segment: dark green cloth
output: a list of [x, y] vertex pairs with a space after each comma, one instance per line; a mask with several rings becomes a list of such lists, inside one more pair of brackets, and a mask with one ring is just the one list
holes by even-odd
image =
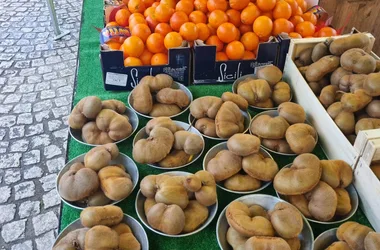
[[[84, 1], [79, 52], [79, 70], [77, 80], [77, 85], [74, 100], [74, 104], [84, 97], [91, 95], [96, 95], [103, 99], [117, 99], [127, 103], [128, 92], [106, 92], [103, 87], [102, 76], [99, 58], [99, 34], [92, 26], [101, 27], [103, 23], [103, 6], [102, 1]], [[230, 202], [240, 196], [218, 189], [219, 208], [216, 216], [211, 224], [204, 230], [192, 236], [181, 238], [171, 238], [158, 235], [145, 228], [148, 236], [151, 249], [157, 250], [195, 249], [218, 249], [216, 237], [216, 222], [220, 212]], [[227, 85], [201, 86], [191, 86], [190, 88], [195, 98], [208, 95], [219, 96], [226, 91], [231, 91], [231, 84]], [[60, 231], [73, 221], [79, 218], [80, 211], [76, 210], [65, 205], [62, 206]], [[68, 147], [68, 161], [79, 155], [87, 152], [90, 148], [70, 139]], [[138, 188], [124, 201], [119, 204], [124, 212], [138, 219], [135, 210], [135, 199]], [[140, 180], [145, 176], [149, 174], [157, 174], [165, 172], [145, 165], [137, 164], [140, 172]], [[121, 151], [131, 157], [132, 144], [133, 136], [118, 146]], [[315, 237], [327, 229], [336, 227], [339, 225], [331, 225], [327, 226], [318, 224], [311, 223]], [[182, 171], [195, 172], [202, 169], [202, 164], [203, 156], [190, 166], [179, 170]], [[281, 157], [272, 155], [280, 167], [292, 162], [295, 157]], [[365, 224], [369, 224], [367, 220], [360, 209], [352, 219]], [[220, 142], [206, 139], [206, 146], [204, 154], [214, 145]], [[275, 195], [272, 184], [260, 193]], [[313, 152], [321, 158], [325, 158], [324, 154], [319, 145]], [[185, 114], [175, 119], [187, 122], [188, 111]], [[147, 119], [140, 117], [140, 122], [139, 129], [146, 125]], [[255, 113], [251, 112], [252, 117]]]

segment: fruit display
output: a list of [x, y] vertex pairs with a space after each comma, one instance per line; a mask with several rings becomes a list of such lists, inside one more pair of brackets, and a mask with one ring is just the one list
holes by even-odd
[[307, 11], [307, 4], [305, 0], [262, 0], [253, 2], [248, 0], [241, 1], [213, 0], [168, 0], [154, 1], [133, 0], [125, 1], [125, 5], [116, 12], [114, 21], [107, 23], [105, 27], [128, 27], [131, 34], [129, 38], [112, 39], [106, 43], [107, 49], [124, 51], [124, 66], [161, 65], [168, 63], [168, 49], [183, 46], [185, 40], [192, 45], [195, 40], [199, 40], [208, 45], [216, 46], [216, 61], [237, 60], [253, 60], [256, 56], [259, 43], [268, 41], [270, 36], [276, 36], [282, 33], [286, 33], [292, 38], [297, 38], [317, 36], [333, 36], [338, 33], [332, 28], [325, 27], [316, 32], [317, 17], [312, 13]]
[[[201, 135], [190, 131], [184, 130], [184, 128], [177, 125], [174, 121], [167, 117], [157, 117], [159, 118], [154, 118], [147, 123], [146, 127], [141, 130], [136, 136], [132, 154], [135, 161], [142, 164], [152, 164], [157, 165], [162, 168], [176, 168], [187, 165], [189, 163], [197, 159], [203, 151], [204, 147], [204, 141]], [[140, 133], [145, 135], [138, 139]]]
[[[209, 151], [205, 157], [204, 165], [203, 168], [214, 176], [215, 181], [229, 191], [234, 192], [251, 192], [266, 186], [265, 183], [269, 184], [271, 182], [278, 171], [277, 163], [272, 159], [268, 153], [260, 148], [260, 139], [254, 135], [244, 134], [236, 134], [231, 137], [227, 141], [217, 145]], [[214, 156], [209, 158], [210, 153]]]
[[319, 160], [314, 154], [302, 154], [297, 156], [291, 165], [280, 170], [275, 177], [273, 182], [275, 190], [288, 201], [300, 210], [305, 217], [319, 221], [325, 222], [337, 220], [340, 218], [345, 218], [353, 209], [350, 195], [346, 188], [352, 183], [353, 176], [353, 172], [350, 166], [345, 162], [341, 160]]
[[330, 39], [318, 44], [314, 47], [303, 50], [295, 62], [304, 76], [313, 91], [341, 131], [352, 143], [360, 130], [380, 128], [379, 102], [377, 98], [380, 94], [380, 75], [378, 65], [380, 64], [370, 55], [372, 43], [370, 38], [365, 33], [357, 33], [344, 38]]
[[178, 175], [173, 174], [149, 175], [143, 178], [140, 184], [140, 190], [145, 199], [142, 211], [147, 222], [150, 227], [167, 235], [177, 235], [190, 233], [201, 227], [208, 219], [210, 215], [210, 207], [217, 203], [217, 197], [215, 180], [211, 174], [206, 171], [199, 171], [194, 174]]
[[339, 226], [336, 232], [336, 237], [338, 240], [330, 245], [330, 246], [325, 249], [329, 250], [371, 250], [380, 249], [380, 234], [375, 232], [370, 228], [353, 221], [349, 221]]
[[312, 152], [317, 143], [317, 132], [313, 127], [306, 123], [306, 114], [303, 108], [298, 104], [290, 102], [284, 102], [278, 106], [277, 111], [267, 111], [259, 114], [251, 121], [250, 128], [251, 134], [258, 136], [261, 140], [262, 145], [273, 152], [289, 154], [300, 154]]
[[234, 88], [234, 92], [235, 92], [242, 97], [247, 101], [249, 105], [255, 108], [272, 109], [276, 107], [282, 103], [290, 101], [292, 96], [290, 86], [286, 82], [282, 81], [282, 72], [278, 67], [270, 65], [272, 66], [266, 66], [257, 70], [256, 76], [249, 77], [244, 77], [240, 82], [238, 78], [238, 84]]
[[151, 117], [156, 117], [165, 116], [172, 117], [178, 115], [190, 105], [192, 97], [189, 97], [185, 90], [173, 88], [173, 78], [166, 74], [159, 74], [155, 76], [146, 76], [142, 78], [137, 86], [133, 90], [130, 95], [130, 104], [134, 110], [141, 114]]
[[108, 204], [115, 201], [123, 200], [129, 196], [137, 182], [137, 179], [132, 180], [132, 178], [123, 165], [119, 164], [111, 164], [111, 161], [116, 159], [119, 155], [119, 150], [116, 144], [111, 143], [99, 146], [93, 148], [85, 154], [83, 162], [78, 161], [69, 166], [65, 167], [63, 174], [57, 179], [58, 183], [57, 186], [59, 194], [65, 201], [80, 207], [91, 206], [100, 206]]
[[228, 92], [224, 92], [221, 98], [213, 96], [205, 96], [195, 99], [190, 106], [190, 113], [189, 122], [203, 134], [206, 136], [213, 138], [227, 139], [237, 133], [242, 133], [247, 130], [246, 120], [251, 120], [248, 111], [247, 113], [248, 103], [241, 96]]
[[107, 206], [98, 206], [84, 209], [80, 215], [80, 220], [83, 227], [70, 232], [57, 243], [52, 250], [75, 249], [123, 249], [138, 250], [142, 249], [140, 243], [136, 238], [130, 226], [123, 222], [124, 215], [121, 209], [116, 206], [109, 205]]
[[247, 204], [241, 201], [233, 201], [226, 209], [225, 216], [229, 226], [226, 235], [226, 239], [229, 245], [234, 249], [244, 249], [248, 250], [259, 249], [288, 250], [299, 249], [305, 243], [300, 243], [303, 239], [300, 235], [304, 227], [304, 221], [300, 212], [293, 206], [285, 202], [277, 202], [272, 209], [268, 210], [257, 204]]
[[89, 96], [80, 100], [74, 108], [69, 116], [68, 121], [70, 128], [74, 130], [80, 130], [83, 141], [93, 145], [101, 145], [116, 142], [125, 139], [131, 135], [134, 129], [131, 124], [128, 116], [124, 115], [127, 109], [127, 108], [123, 102], [116, 100], [108, 100], [102, 101], [98, 96]]

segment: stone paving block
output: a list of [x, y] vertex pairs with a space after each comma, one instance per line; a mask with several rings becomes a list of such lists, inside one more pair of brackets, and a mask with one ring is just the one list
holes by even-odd
[[19, 239], [23, 239], [25, 235], [25, 231], [26, 219], [22, 220], [20, 220], [11, 222], [3, 225], [2, 229], [1, 230], [1, 235], [4, 240], [6, 243], [14, 241]]

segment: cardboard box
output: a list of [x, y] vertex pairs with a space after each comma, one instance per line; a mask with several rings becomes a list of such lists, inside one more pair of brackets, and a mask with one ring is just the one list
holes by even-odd
[[369, 140], [378, 139], [380, 139], [380, 129], [373, 129], [369, 130], [359, 131], [354, 144], [354, 147], [358, 154], [361, 156], [363, 155], [363, 152]]
[[162, 73], [171, 75], [175, 81], [183, 84], [188, 85], [190, 81], [190, 47], [182, 47], [180, 48], [176, 48], [170, 49], [168, 54], [169, 58], [169, 65], [148, 66], [128, 67], [124, 67], [123, 52], [121, 51], [101, 51], [100, 54], [101, 66], [103, 74], [104, 88], [108, 91], [130, 91], [136, 86], [141, 78], [147, 75], [156, 75]]
[[193, 52], [193, 73], [192, 73], [194, 84], [209, 84], [230, 83], [243, 75], [252, 74], [255, 72], [255, 68], [272, 64], [277, 66], [281, 69], [283, 68], [285, 61], [285, 56], [288, 50], [290, 39], [284, 37], [278, 37], [272, 41], [260, 44], [258, 49], [257, 58], [253, 60], [216, 61], [216, 46], [205, 45], [197, 42], [194, 47]]
[[378, 212], [380, 207], [380, 181], [375, 175], [370, 168], [364, 161], [361, 157], [354, 171], [354, 179], [353, 183], [359, 195], [360, 201], [360, 207], [364, 212], [371, 224], [375, 229], [378, 233], [380, 230], [380, 213]]
[[362, 158], [365, 163], [370, 166], [372, 162], [379, 161], [380, 159], [380, 139], [374, 139], [368, 141], [363, 152]]

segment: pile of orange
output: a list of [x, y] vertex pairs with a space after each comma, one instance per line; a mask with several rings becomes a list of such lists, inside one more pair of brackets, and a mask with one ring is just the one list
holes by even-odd
[[201, 39], [208, 45], [215, 45], [217, 50], [216, 59], [221, 61], [230, 60], [247, 60], [255, 58], [259, 43], [268, 41], [269, 37], [285, 32], [292, 38], [297, 38], [319, 36], [331, 36], [337, 34], [334, 29], [327, 27], [315, 33], [315, 26], [318, 20], [313, 13], [307, 12], [306, 0], [178, 0], [122, 0], [126, 6], [116, 12], [115, 21], [107, 24], [128, 27], [133, 35], [125, 40], [113, 40], [108, 43], [110, 49], [118, 49], [123, 50], [126, 66], [154, 65], [168, 64], [167, 50], [171, 48], [181, 46], [184, 39], [192, 44], [194, 40]]

